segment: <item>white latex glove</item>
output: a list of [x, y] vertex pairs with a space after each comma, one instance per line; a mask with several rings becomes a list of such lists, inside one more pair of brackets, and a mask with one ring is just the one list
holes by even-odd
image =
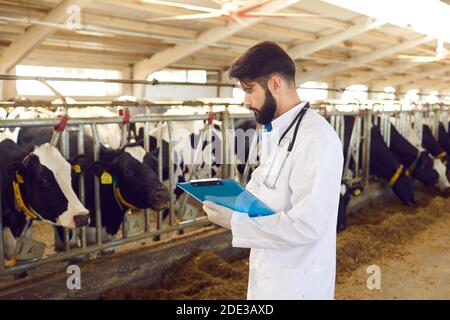
[[231, 229], [231, 222], [233, 211], [233, 210], [210, 201], [204, 201], [203, 204], [203, 209], [206, 213], [208, 217], [208, 218], [211, 222], [220, 226], [227, 229]]

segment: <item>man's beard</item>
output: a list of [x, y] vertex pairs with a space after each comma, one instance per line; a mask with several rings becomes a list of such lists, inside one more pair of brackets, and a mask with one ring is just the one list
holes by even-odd
[[259, 110], [252, 108], [250, 109], [254, 112], [256, 121], [261, 124], [265, 125], [270, 123], [273, 119], [276, 111], [276, 102], [273, 96], [270, 91], [266, 88], [265, 91], [265, 100], [263, 105]]

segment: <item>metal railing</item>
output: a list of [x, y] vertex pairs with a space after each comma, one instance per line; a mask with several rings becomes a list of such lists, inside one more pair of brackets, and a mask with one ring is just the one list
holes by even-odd
[[[143, 231], [139, 234], [131, 235], [127, 234], [126, 228], [122, 228], [122, 238], [104, 242], [102, 238], [102, 231], [99, 184], [99, 178], [95, 178], [95, 191], [96, 240], [94, 244], [88, 243], [86, 236], [86, 227], [80, 228], [80, 247], [71, 249], [67, 229], [64, 234], [64, 250], [47, 257], [20, 265], [5, 267], [2, 227], [2, 219], [0, 219], [0, 274], [9, 274], [28, 270], [50, 262], [61, 261], [76, 257], [83, 256], [144, 239], [150, 239], [159, 240], [162, 235], [194, 226], [202, 227], [210, 223], [206, 218], [196, 216], [186, 220], [178, 219], [183, 214], [175, 211], [176, 199], [173, 192], [175, 186], [173, 150], [173, 124], [178, 122], [193, 121], [204, 121], [204, 126], [200, 134], [200, 140], [194, 152], [195, 161], [202, 150], [203, 143], [212, 144], [212, 131], [211, 114], [183, 115], [184, 116], [152, 114], [148, 105], [145, 114], [130, 117], [128, 123], [142, 123], [144, 127], [144, 148], [147, 152], [151, 151], [149, 139], [150, 124], [155, 124], [157, 134], [156, 143], [160, 151], [158, 155], [158, 177], [163, 181], [163, 138], [162, 129], [163, 125], [167, 125], [169, 134], [168, 140], [169, 151], [169, 189], [170, 193], [169, 222], [168, 226], [164, 226], [161, 210], [155, 215], [156, 229], [152, 230], [151, 225], [151, 210], [145, 210]], [[391, 120], [402, 128], [400, 132], [405, 135], [408, 121], [414, 121], [416, 131], [425, 120], [433, 119], [433, 131], [439, 125], [439, 121], [445, 122], [446, 131], [448, 127], [448, 109], [443, 107], [408, 111], [375, 111], [362, 104], [358, 105], [359, 111], [344, 112], [322, 109], [327, 104], [323, 102], [318, 110], [329, 119], [331, 124], [343, 142], [345, 134], [345, 116], [354, 117], [354, 125], [350, 138], [349, 149], [345, 150], [346, 158], [343, 179], [351, 184], [359, 182], [365, 185], [369, 182], [370, 152], [370, 131], [373, 121], [379, 121], [375, 117], [381, 116], [383, 137], [389, 142]], [[253, 119], [253, 114], [231, 114], [227, 109], [228, 104], [224, 104], [225, 111], [214, 114], [214, 118], [222, 121], [222, 156], [225, 162], [222, 166], [221, 178], [236, 178], [236, 158], [234, 152], [234, 136], [229, 136], [227, 128], [234, 132], [234, 120], [241, 119]], [[85, 153], [84, 139], [86, 126], [91, 129], [94, 143], [94, 160], [99, 160], [100, 142], [97, 126], [104, 124], [119, 124], [124, 125], [124, 117], [117, 116], [106, 118], [69, 118], [66, 125], [77, 129], [78, 154]], [[0, 128], [57, 126], [61, 120], [56, 119], [22, 119], [0, 120]], [[62, 155], [67, 159], [69, 155], [69, 147], [68, 131], [64, 130], [61, 135], [59, 145]], [[258, 134], [255, 134], [250, 146], [248, 159], [255, 159], [250, 156], [258, 152]], [[85, 204], [85, 182], [82, 174], [79, 186], [79, 195], [81, 202]], [[251, 164], [247, 162], [241, 182], [247, 181], [251, 170]], [[354, 170], [350, 170], [349, 166], [350, 157], [355, 164]], [[185, 208], [186, 199], [182, 197], [177, 201], [183, 201], [181, 208]], [[122, 134], [122, 146], [126, 143], [126, 135]], [[194, 162], [191, 173], [196, 171], [197, 167]], [[0, 193], [0, 210], [2, 198]]]

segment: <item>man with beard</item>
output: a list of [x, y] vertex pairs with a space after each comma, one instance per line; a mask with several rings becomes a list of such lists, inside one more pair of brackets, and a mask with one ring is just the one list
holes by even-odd
[[334, 299], [336, 259], [336, 228], [343, 162], [342, 144], [333, 128], [322, 116], [309, 108], [309, 103], [300, 99], [296, 91], [295, 76], [295, 63], [281, 47], [271, 42], [262, 42], [249, 49], [231, 65], [229, 77], [237, 80], [245, 92], [245, 103], [255, 114], [256, 120], [267, 128], [262, 135], [261, 158], [260, 166], [254, 171], [246, 188], [271, 208], [276, 214], [249, 218], [247, 213], [237, 212], [206, 200], [203, 207], [210, 221], [232, 231], [234, 247], [251, 248], [247, 299]]

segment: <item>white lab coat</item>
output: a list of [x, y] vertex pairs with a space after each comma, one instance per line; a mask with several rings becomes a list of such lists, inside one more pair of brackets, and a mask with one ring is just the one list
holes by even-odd
[[[269, 189], [263, 184], [265, 171], [271, 165], [271, 159], [277, 151], [277, 144], [280, 137], [304, 104], [304, 102], [280, 116], [272, 122], [272, 131], [262, 133], [261, 165], [253, 172], [251, 179], [246, 188], [275, 211], [274, 215], [251, 218], [245, 214], [234, 212], [231, 221], [233, 239], [231, 244], [235, 247], [251, 248], [249, 267], [248, 299], [334, 299], [336, 259], [336, 228], [343, 162], [342, 143], [333, 128], [323, 117], [313, 110], [307, 111], [300, 126], [294, 147], [282, 170], [275, 189]], [[287, 135], [292, 137], [294, 126]]]

